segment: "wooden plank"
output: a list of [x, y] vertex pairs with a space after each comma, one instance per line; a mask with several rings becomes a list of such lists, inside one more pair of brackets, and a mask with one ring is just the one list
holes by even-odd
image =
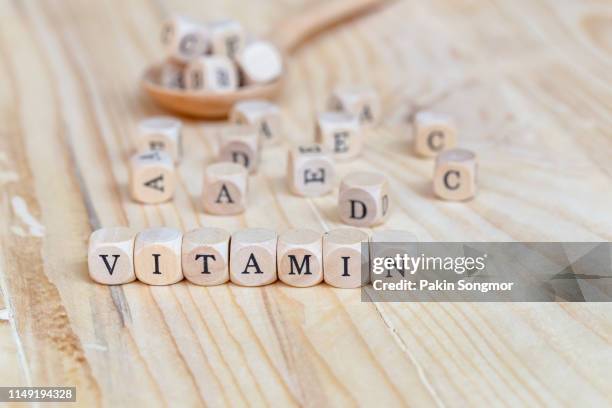
[[[606, 80], [611, 65], [609, 39], [601, 16], [611, 14], [610, 5], [599, 2], [470, 1], [396, 2], [387, 8], [316, 38], [290, 60], [286, 89], [280, 101], [286, 114], [287, 142], [264, 152], [261, 170], [252, 179], [248, 212], [235, 218], [204, 215], [198, 202], [203, 165], [214, 157], [214, 125], [187, 120], [184, 140], [186, 155], [179, 169], [180, 181], [176, 199], [170, 204], [143, 207], [128, 200], [126, 164], [133, 147], [132, 136], [139, 118], [161, 112], [136, 91], [144, 67], [162, 56], [157, 33], [163, 13], [178, 10], [204, 19], [234, 14], [257, 32], [264, 32], [276, 20], [305, 6], [303, 2], [271, 2], [251, 7], [242, 2], [85, 2], [0, 2], [0, 75], [8, 85], [0, 88], [0, 222], [2, 292], [11, 302], [14, 325], [0, 320], [0, 367], [21, 367], [17, 370], [0, 370], [0, 383], [20, 382], [29, 376], [33, 385], [76, 385], [80, 405], [356, 405], [509, 405], [610, 404], [612, 391], [606, 381], [611, 363], [609, 305], [517, 304], [363, 304], [358, 291], [335, 290], [325, 285], [300, 290], [280, 284], [254, 290], [230, 285], [204, 289], [184, 282], [171, 287], [150, 287], [137, 283], [111, 289], [93, 284], [87, 277], [85, 254], [88, 233], [99, 226], [130, 225], [136, 228], [162, 224], [187, 229], [206, 224], [235, 230], [244, 226], [307, 227], [323, 231], [341, 225], [335, 211], [336, 194], [307, 200], [288, 194], [284, 179], [286, 147], [293, 142], [312, 140], [313, 119], [335, 82], [370, 83], [382, 92], [384, 124], [369, 134], [362, 158], [337, 166], [340, 177], [356, 169], [377, 169], [389, 174], [394, 208], [386, 227], [408, 229], [424, 240], [610, 240], [612, 236], [611, 141], [606, 132], [610, 125], [611, 92]], [[477, 199], [464, 205], [433, 200], [429, 185], [433, 162], [416, 158], [409, 150], [410, 122], [416, 110], [428, 108], [454, 114], [460, 127], [460, 144], [480, 153], [480, 191]]]

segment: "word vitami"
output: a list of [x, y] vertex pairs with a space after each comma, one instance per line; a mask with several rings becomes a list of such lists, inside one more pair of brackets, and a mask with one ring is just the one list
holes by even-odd
[[395, 256], [387, 257], [372, 257], [372, 273], [379, 275], [386, 273], [386, 277], [391, 277], [392, 272], [396, 271], [403, 276], [407, 273], [413, 275], [419, 271], [452, 271], [458, 274], [462, 274], [468, 271], [481, 271], [486, 268], [485, 260], [487, 256], [473, 257], [466, 256], [456, 257], [426, 256], [423, 253], [418, 256], [411, 256], [407, 254], [396, 254]]
[[307, 229], [292, 229], [277, 235], [276, 231], [260, 228], [249, 228], [230, 233], [220, 228], [202, 227], [185, 233], [173, 228], [150, 228], [137, 232], [124, 227], [98, 229], [91, 234], [89, 243], [88, 264], [90, 277], [96, 282], [109, 285], [124, 284], [137, 280], [150, 285], [170, 285], [186, 279], [195, 284], [206, 286], [222, 284], [228, 282], [243, 286], [262, 286], [280, 280], [290, 286], [307, 287], [316, 285], [324, 281], [331, 286], [342, 288], [357, 288], [368, 282], [369, 274], [362, 275], [362, 249], [368, 247], [370, 236], [357, 228], [340, 228], [323, 233]]

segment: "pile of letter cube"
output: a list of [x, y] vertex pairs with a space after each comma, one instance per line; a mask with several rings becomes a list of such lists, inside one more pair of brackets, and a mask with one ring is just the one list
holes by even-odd
[[159, 79], [160, 84], [169, 88], [182, 89], [192, 92], [227, 92], [236, 90], [238, 87], [271, 82], [280, 77], [283, 69], [283, 60], [281, 54], [275, 45], [268, 41], [254, 38], [247, 34], [240, 22], [233, 20], [216, 21], [205, 24], [180, 16], [175, 16], [165, 22], [162, 29], [162, 41], [166, 49], [167, 58], [162, 66]]

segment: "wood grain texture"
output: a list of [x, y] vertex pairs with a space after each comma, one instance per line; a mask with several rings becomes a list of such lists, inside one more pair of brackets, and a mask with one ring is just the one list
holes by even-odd
[[[198, 204], [203, 166], [213, 158], [215, 124], [186, 122], [185, 149], [175, 201], [157, 206], [142, 206], [128, 199], [128, 164], [139, 119], [161, 113], [137, 88], [143, 68], [163, 55], [158, 31], [165, 14], [176, 11], [204, 19], [234, 16], [255, 32], [266, 32], [273, 23], [307, 5], [301, 1], [276, 0], [247, 7], [243, 1], [143, 1], [14, 0], [0, 2], [0, 287], [12, 321], [0, 320], [0, 385], [75, 385], [80, 406], [321, 405], [411, 406], [610, 405], [612, 397], [609, 375], [612, 364], [612, 322], [607, 304], [362, 304], [358, 291], [337, 290], [324, 285], [299, 290], [279, 283], [263, 288], [242, 288], [231, 284], [206, 288], [184, 283], [168, 287], [149, 287], [139, 283], [110, 288], [91, 283], [86, 272], [87, 236], [99, 226], [127, 225], [138, 228], [166, 225], [187, 230], [201, 225], [235, 229], [263, 226], [281, 231], [295, 226], [324, 231], [341, 225], [336, 212], [336, 194], [309, 199], [289, 195], [284, 178], [287, 143], [265, 149], [258, 173], [252, 177], [248, 210], [240, 216], [221, 217], [204, 214]], [[569, 1], [434, 0], [400, 2], [313, 39], [290, 60], [286, 87], [279, 102], [286, 118], [288, 142], [312, 142], [315, 113], [323, 109], [330, 90], [339, 82], [372, 84], [382, 94], [382, 126], [367, 133], [362, 157], [337, 166], [338, 179], [355, 170], [379, 170], [388, 174], [393, 210], [385, 227], [407, 229], [423, 240], [612, 240], [611, 139], [612, 3], [597, 0]], [[433, 199], [430, 182], [434, 162], [415, 157], [409, 149], [411, 121], [420, 108], [453, 114], [458, 124], [460, 146], [476, 151], [480, 158], [480, 195], [468, 203], [448, 203]]]

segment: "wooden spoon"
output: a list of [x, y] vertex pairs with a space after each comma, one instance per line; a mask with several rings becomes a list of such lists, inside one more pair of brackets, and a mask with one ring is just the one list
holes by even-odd
[[[227, 116], [235, 103], [242, 100], [251, 99], [270, 99], [278, 95], [282, 89], [283, 81], [282, 76], [271, 83], [245, 86], [241, 87], [235, 91], [225, 93], [207, 92], [196, 92], [165, 87], [160, 84], [161, 63], [147, 69], [143, 75], [142, 84], [143, 88], [157, 104], [166, 109], [182, 115], [204, 118], [222, 118]], [[291, 54], [308, 39], [321, 31], [368, 11], [386, 2], [388, 0], [323, 0], [321, 4], [284, 21], [280, 26], [271, 31], [271, 39], [279, 48], [283, 55]]]

